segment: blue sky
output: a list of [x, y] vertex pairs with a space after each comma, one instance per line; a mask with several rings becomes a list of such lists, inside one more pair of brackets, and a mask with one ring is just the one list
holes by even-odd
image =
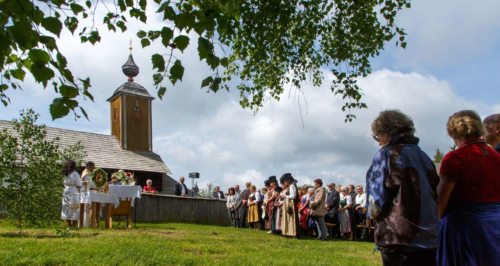
[[[319, 89], [306, 84], [303, 89], [304, 96], [294, 90], [287, 91], [280, 102], [269, 101], [257, 114], [240, 108], [236, 91], [213, 94], [200, 89], [201, 80], [207, 70], [198, 60], [196, 49], [191, 46], [181, 55], [186, 71], [183, 81], [167, 91], [164, 100], [155, 99], [153, 103], [153, 148], [163, 159], [173, 173], [174, 178], [196, 171], [201, 172], [200, 187], [211, 181], [226, 189], [232, 185], [252, 181], [259, 185], [269, 176], [291, 172], [301, 183], [309, 183], [319, 176], [327, 182], [363, 184], [365, 173], [378, 146], [370, 137], [370, 123], [382, 109], [399, 109], [413, 117], [423, 150], [432, 156], [436, 148], [446, 151], [452, 143], [446, 134], [445, 123], [452, 113], [462, 109], [475, 109], [483, 116], [500, 112], [500, 19], [498, 19], [499, 1], [482, 1], [450, 0], [442, 1], [420, 0], [413, 2], [412, 8], [401, 13], [398, 20], [408, 33], [408, 48], [401, 49], [390, 43], [379, 57], [373, 59], [373, 73], [360, 81], [369, 109], [356, 111], [357, 120], [348, 124], [343, 123], [345, 114], [340, 111], [341, 101], [329, 91], [328, 81]], [[28, 80], [23, 86], [25, 90], [8, 92], [12, 102], [8, 107], [1, 107], [0, 119], [10, 120], [17, 117], [20, 109], [31, 107], [41, 114], [40, 122], [49, 126], [109, 134], [109, 106], [106, 100], [127, 78], [121, 73], [121, 66], [127, 59], [129, 42], [140, 25], [131, 25], [129, 34], [103, 34], [103, 41], [95, 46], [83, 44], [67, 33], [62, 35], [61, 48], [68, 58], [70, 66], [76, 74], [83, 77], [90, 76], [95, 102], [82, 102], [90, 116], [90, 121], [83, 119], [76, 121], [72, 116], [52, 122], [48, 113], [48, 106], [55, 93], [44, 89]], [[156, 94], [152, 85], [150, 55], [162, 48], [156, 45], [142, 50], [135, 45], [134, 58], [141, 71], [135, 81], [148, 89], [152, 95]], [[150, 15], [148, 26], [160, 25], [161, 21]]]

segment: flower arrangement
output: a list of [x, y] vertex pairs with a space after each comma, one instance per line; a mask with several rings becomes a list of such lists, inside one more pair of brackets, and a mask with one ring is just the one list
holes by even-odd
[[134, 183], [135, 181], [134, 173], [122, 170], [121, 170], [118, 171], [113, 173], [112, 176], [112, 180], [116, 180], [116, 181], [121, 183], [124, 185], [129, 185]]
[[104, 170], [100, 168], [95, 168], [91, 175], [91, 179], [94, 184], [97, 187], [95, 188], [100, 188], [104, 186], [106, 184], [107, 180], [107, 174]]

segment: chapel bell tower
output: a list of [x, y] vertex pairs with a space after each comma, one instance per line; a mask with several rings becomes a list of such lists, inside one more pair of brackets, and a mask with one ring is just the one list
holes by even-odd
[[123, 149], [134, 151], [152, 151], [152, 120], [151, 103], [154, 98], [148, 92], [144, 87], [134, 82], [133, 78], [139, 74], [139, 67], [134, 63], [130, 47], [130, 54], [128, 59], [122, 67], [123, 73], [128, 77], [128, 81], [116, 89], [112, 96], [107, 100], [110, 104], [111, 126], [111, 134], [116, 137]]

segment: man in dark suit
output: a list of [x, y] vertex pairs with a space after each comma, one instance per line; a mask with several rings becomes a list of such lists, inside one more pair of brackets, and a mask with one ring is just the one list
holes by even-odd
[[243, 190], [240, 195], [241, 195], [241, 199], [242, 203], [240, 209], [239, 208], [240, 220], [241, 226], [239, 227], [246, 228], [247, 226], [247, 220], [248, 208], [247, 204], [250, 193], [251, 182], [247, 182], [246, 185], [246, 189]]
[[329, 229], [329, 234], [332, 239], [334, 236], [338, 236], [339, 232], [339, 228], [340, 226], [338, 218], [338, 211], [339, 203], [340, 199], [338, 191], [335, 188], [335, 183], [331, 183], [327, 185], [328, 189], [328, 191], [325, 203], [326, 205], [327, 213], [325, 217], [325, 222], [327, 223], [331, 223], [336, 224], [336, 227], [330, 228]]
[[188, 189], [186, 185], [184, 183], [185, 179], [182, 175], [179, 179], [179, 184], [178, 182], [175, 186], [175, 195], [182, 196], [187, 196], [188, 194]]
[[224, 198], [224, 194], [221, 190], [220, 192], [220, 188], [221, 187], [217, 186], [214, 188], [213, 197], [213, 198], [218, 199], [224, 199], [225, 197]]

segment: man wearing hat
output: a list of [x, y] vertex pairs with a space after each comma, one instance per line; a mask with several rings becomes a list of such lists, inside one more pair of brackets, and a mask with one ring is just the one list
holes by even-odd
[[325, 203], [326, 193], [323, 187], [323, 181], [319, 178], [314, 181], [315, 190], [314, 192], [313, 201], [311, 204], [311, 215], [316, 224], [318, 233], [318, 239], [322, 240], [326, 240], [326, 227], [324, 219], [326, 212]]
[[327, 210], [327, 212], [325, 216], [325, 222], [328, 223], [336, 224], [337, 226], [337, 227], [335, 227], [329, 228], [329, 234], [331, 238], [332, 238], [338, 234], [338, 210], [340, 197], [338, 192], [335, 188], [335, 183], [331, 183], [327, 185], [328, 191], [325, 206]]

